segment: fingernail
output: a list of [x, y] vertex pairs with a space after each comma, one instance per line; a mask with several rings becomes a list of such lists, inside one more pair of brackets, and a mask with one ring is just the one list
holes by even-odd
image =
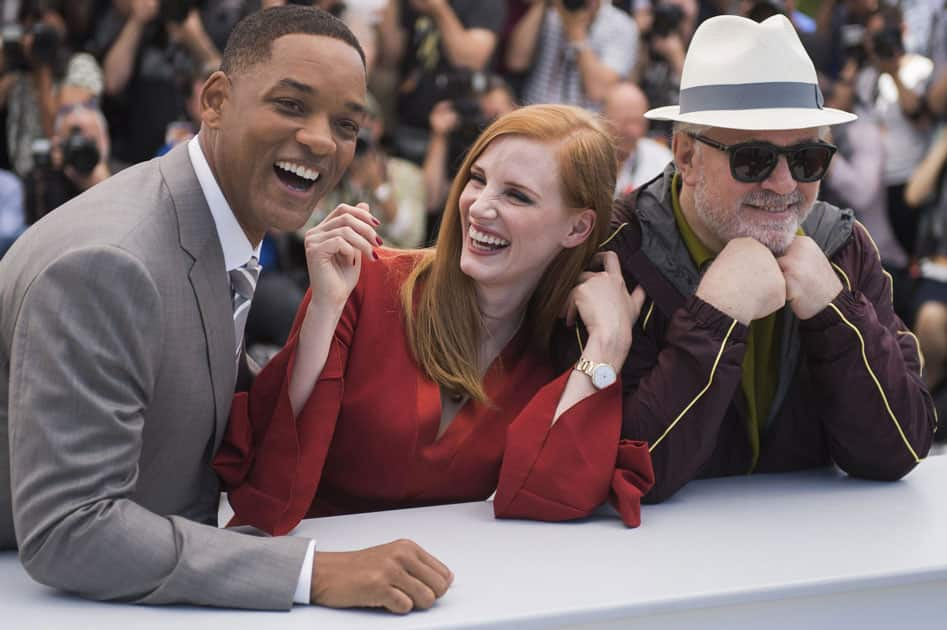
[[375, 226], [379, 226], [381, 224], [380, 220], [374, 217], [371, 217], [372, 224]]
[[377, 253], [377, 252], [373, 251], [372, 254], [373, 259], [377, 261], [378, 259], [379, 261], [379, 257]]
[[375, 240], [378, 245], [381, 246], [385, 243], [383, 241], [380, 237], [376, 236]]

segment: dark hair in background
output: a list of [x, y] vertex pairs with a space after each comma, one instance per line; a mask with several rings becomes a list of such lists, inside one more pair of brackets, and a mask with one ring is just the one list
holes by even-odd
[[306, 34], [330, 37], [348, 44], [358, 52], [364, 65], [365, 55], [357, 39], [343, 22], [326, 11], [312, 7], [293, 5], [285, 5], [258, 11], [241, 20], [230, 35], [223, 53], [220, 69], [227, 74], [238, 73], [270, 58], [272, 42], [285, 35], [296, 34]]
[[747, 15], [748, 18], [758, 22], [761, 22], [775, 15], [781, 14], [786, 15], [785, 7], [782, 3], [778, 3], [767, 1], [759, 1], [754, 4]]

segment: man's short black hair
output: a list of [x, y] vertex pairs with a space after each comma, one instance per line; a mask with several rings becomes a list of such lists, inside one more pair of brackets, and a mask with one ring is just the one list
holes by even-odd
[[320, 9], [309, 6], [285, 5], [258, 11], [249, 15], [238, 23], [229, 37], [223, 54], [220, 69], [228, 75], [240, 72], [270, 58], [272, 43], [277, 39], [285, 35], [296, 34], [306, 34], [330, 37], [341, 41], [356, 49], [365, 65], [365, 54], [357, 39], [343, 21]]

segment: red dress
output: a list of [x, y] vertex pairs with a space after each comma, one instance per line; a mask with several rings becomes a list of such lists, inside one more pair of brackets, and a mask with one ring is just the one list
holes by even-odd
[[495, 516], [565, 521], [585, 516], [610, 497], [627, 526], [640, 525], [640, 497], [654, 484], [650, 456], [645, 442], [621, 440], [621, 388], [619, 382], [579, 402], [550, 425], [570, 372], [556, 375], [550, 362], [527, 346], [525, 333], [519, 332], [489, 369], [483, 382], [491, 403], [466, 402], [438, 440], [441, 411], [439, 386], [425, 375], [412, 358], [402, 318], [398, 289], [418, 259], [418, 255], [380, 251], [381, 261], [363, 264], [361, 275], [339, 321], [324, 368], [297, 420], [293, 415], [287, 390], [298, 340], [298, 330], [310, 300], [307, 293], [286, 346], [258, 376], [249, 394], [241, 393], [234, 398], [228, 430], [214, 463], [227, 491], [238, 521], [274, 534], [288, 533], [302, 518], [487, 499], [496, 489]]

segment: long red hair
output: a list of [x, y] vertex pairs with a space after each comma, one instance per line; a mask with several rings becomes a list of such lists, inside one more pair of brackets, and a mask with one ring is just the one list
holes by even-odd
[[529, 321], [532, 347], [544, 350], [548, 347], [557, 319], [579, 275], [604, 238], [608, 227], [617, 172], [613, 141], [598, 116], [580, 108], [561, 105], [534, 105], [518, 109], [498, 119], [485, 130], [472, 146], [453, 181], [444, 210], [436, 247], [428, 251], [403, 284], [401, 293], [409, 344], [418, 363], [430, 378], [449, 391], [465, 394], [478, 401], [488, 400], [482, 385], [478, 356], [483, 330], [473, 281], [462, 272], [459, 265], [463, 240], [458, 198], [469, 179], [471, 166], [493, 140], [500, 136], [515, 135], [551, 144], [557, 151], [561, 195], [567, 207], [579, 210], [589, 208], [595, 210], [596, 220], [589, 238], [578, 247], [563, 249], [546, 269], [529, 301], [524, 321]]

